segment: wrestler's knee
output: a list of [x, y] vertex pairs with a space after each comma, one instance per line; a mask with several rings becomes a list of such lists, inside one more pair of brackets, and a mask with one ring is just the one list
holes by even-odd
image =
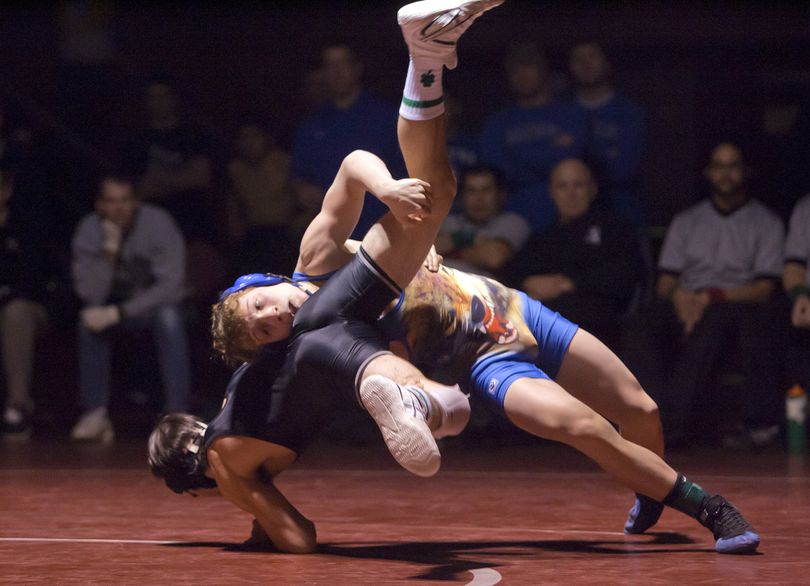
[[604, 439], [610, 434], [616, 432], [608, 421], [596, 413], [590, 412], [581, 412], [565, 418], [561, 423], [557, 431], [560, 440], [575, 446], [581, 443]]
[[632, 400], [625, 402], [620, 421], [618, 421], [619, 425], [623, 427], [642, 424], [647, 425], [658, 425], [660, 422], [660, 414], [658, 404], [635, 382], [636, 388], [625, 394], [631, 396]]

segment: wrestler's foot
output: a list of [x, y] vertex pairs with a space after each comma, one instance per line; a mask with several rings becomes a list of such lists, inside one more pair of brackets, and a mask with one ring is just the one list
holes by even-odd
[[629, 513], [624, 528], [625, 534], [641, 534], [657, 523], [662, 513], [664, 507], [663, 503], [658, 502], [644, 495], [637, 494], [635, 502]]
[[734, 554], [751, 553], [755, 551], [760, 542], [760, 537], [737, 509], [723, 497], [718, 495], [704, 499], [699, 517], [700, 523], [711, 530], [716, 540], [716, 551], [720, 553]]
[[454, 69], [457, 65], [456, 47], [458, 39], [482, 13], [502, 3], [505, 0], [423, 0], [405, 5], [398, 12], [397, 19], [412, 58], [420, 58], [445, 65], [449, 69]]
[[421, 390], [408, 387], [401, 387], [388, 378], [378, 375], [371, 375], [360, 384], [359, 393], [362, 404], [379, 427], [387, 447], [397, 462], [408, 471], [419, 476], [428, 477], [433, 475], [440, 469], [441, 455], [426, 421], [429, 407]]

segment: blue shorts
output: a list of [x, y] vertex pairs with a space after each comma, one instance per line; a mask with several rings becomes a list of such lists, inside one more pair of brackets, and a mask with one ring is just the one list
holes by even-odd
[[519, 292], [523, 305], [523, 314], [525, 321], [538, 343], [538, 349], [525, 352], [506, 351], [490, 353], [478, 359], [473, 366], [470, 377], [471, 393], [498, 412], [503, 413], [503, 405], [506, 393], [510, 385], [519, 378], [537, 378], [553, 380], [558, 373], [565, 355], [578, 326], [545, 306], [540, 302], [529, 297], [524, 292]]

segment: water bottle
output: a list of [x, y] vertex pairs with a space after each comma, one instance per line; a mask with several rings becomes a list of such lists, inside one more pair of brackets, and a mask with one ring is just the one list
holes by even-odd
[[806, 433], [805, 424], [807, 400], [807, 394], [804, 388], [800, 385], [796, 384], [788, 390], [786, 398], [787, 446], [790, 454], [804, 454], [806, 450]]

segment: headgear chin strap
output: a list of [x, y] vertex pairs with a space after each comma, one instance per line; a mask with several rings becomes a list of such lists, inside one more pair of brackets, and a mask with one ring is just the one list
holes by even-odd
[[204, 454], [200, 454], [200, 449], [204, 442], [204, 438], [207, 425], [199, 421], [196, 427], [197, 434], [188, 440], [178, 465], [167, 470], [164, 476], [165, 483], [172, 491], [179, 494], [197, 489], [216, 488], [216, 481], [205, 476]]
[[271, 273], [253, 273], [238, 277], [232, 286], [224, 290], [219, 296], [219, 300], [222, 301], [231, 295], [247, 288], [261, 286], [269, 286], [292, 281], [287, 277]]
[[207, 429], [208, 425], [202, 422], [197, 422], [196, 429], [199, 433], [196, 437], [190, 439], [186, 445], [185, 450], [189, 453], [198, 454], [202, 443], [203, 443], [205, 432]]

